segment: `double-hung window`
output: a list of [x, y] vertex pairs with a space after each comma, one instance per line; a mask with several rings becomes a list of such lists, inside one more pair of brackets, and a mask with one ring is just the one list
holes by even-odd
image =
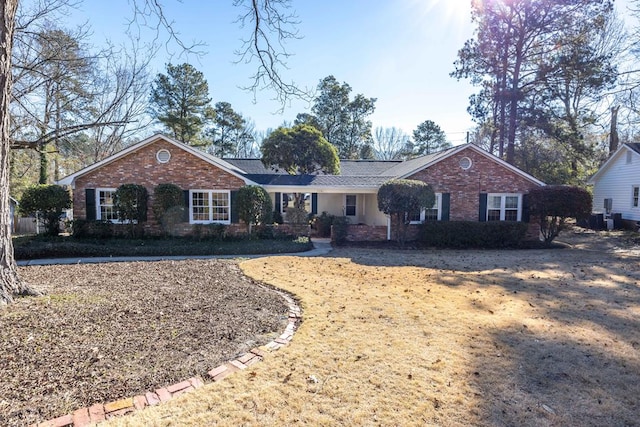
[[346, 195], [345, 198], [345, 216], [356, 216], [357, 208], [357, 196], [355, 195]]
[[230, 224], [230, 214], [231, 210], [230, 203], [230, 191], [226, 190], [190, 190], [190, 223], [215, 223]]
[[417, 224], [429, 221], [437, 221], [441, 220], [441, 205], [442, 193], [436, 193], [434, 205], [430, 208], [410, 213], [408, 219], [411, 224]]
[[108, 188], [100, 188], [96, 190], [96, 219], [100, 220], [116, 222], [118, 220], [116, 211], [114, 207], [114, 196], [116, 189]]
[[640, 206], [639, 202], [640, 200], [640, 186], [633, 186], [632, 189], [632, 207], [637, 208]]
[[487, 199], [487, 221], [520, 221], [522, 216], [522, 195], [518, 194], [488, 194]]

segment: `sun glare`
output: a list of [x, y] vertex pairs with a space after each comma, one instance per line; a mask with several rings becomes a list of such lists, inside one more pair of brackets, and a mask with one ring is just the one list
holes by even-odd
[[429, 15], [438, 14], [449, 23], [455, 22], [456, 23], [469, 21], [470, 17], [471, 0], [409, 0], [412, 9], [423, 15]]

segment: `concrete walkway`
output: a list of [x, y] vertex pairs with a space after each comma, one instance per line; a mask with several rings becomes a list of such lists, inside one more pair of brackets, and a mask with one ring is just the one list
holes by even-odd
[[75, 258], [59, 258], [45, 259], [23, 260], [17, 261], [17, 266], [55, 265], [56, 264], [84, 264], [114, 262], [146, 262], [170, 260], [205, 259], [234, 259], [236, 258], [249, 259], [272, 256], [303, 256], [308, 257], [325, 255], [333, 249], [329, 238], [312, 238], [314, 249], [305, 252], [270, 254], [225, 255], [163, 256], [133, 256], [97, 257]]

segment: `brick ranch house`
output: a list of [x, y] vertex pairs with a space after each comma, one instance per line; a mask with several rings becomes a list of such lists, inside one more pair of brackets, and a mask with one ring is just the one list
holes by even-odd
[[[275, 209], [282, 213], [286, 222], [286, 209], [293, 204], [293, 193], [304, 193], [306, 211], [313, 214], [324, 212], [338, 216], [346, 216], [350, 219], [349, 240], [389, 240], [392, 234], [389, 218], [377, 209], [377, 192], [382, 183], [392, 178], [415, 179], [429, 183], [437, 194], [433, 208], [414, 214], [412, 222], [461, 220], [482, 221], [528, 221], [527, 194], [531, 189], [546, 184], [471, 143], [407, 161], [341, 160], [339, 175], [310, 175], [292, 176], [264, 167], [259, 159], [221, 159], [160, 134], [156, 134], [60, 180], [58, 184], [71, 187], [73, 191], [73, 217], [77, 219], [98, 220], [115, 220], [111, 195], [122, 184], [133, 183], [145, 186], [150, 194], [149, 207], [153, 201], [153, 190], [158, 184], [171, 183], [183, 189], [189, 214], [185, 221], [185, 231], [195, 224], [221, 223], [229, 226], [232, 233], [246, 228], [238, 222], [233, 206], [235, 194], [240, 187], [247, 185], [261, 185], [270, 195]], [[159, 226], [150, 209], [146, 227], [149, 232], [158, 232]]]

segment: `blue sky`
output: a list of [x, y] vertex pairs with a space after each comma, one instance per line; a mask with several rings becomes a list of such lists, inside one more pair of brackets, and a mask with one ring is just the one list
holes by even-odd
[[[465, 134], [473, 125], [467, 112], [468, 98], [476, 90], [465, 81], [457, 81], [449, 76], [458, 51], [473, 34], [470, 18], [470, 0], [292, 0], [292, 7], [298, 15], [301, 39], [289, 41], [286, 46], [292, 57], [288, 59], [289, 69], [284, 71], [285, 80], [292, 80], [301, 86], [315, 88], [322, 78], [332, 74], [341, 82], [348, 82], [354, 93], [377, 98], [376, 111], [370, 118], [374, 127], [398, 127], [409, 133], [424, 120], [433, 120], [445, 131], [450, 141], [456, 144], [464, 142]], [[205, 74], [213, 102], [226, 101], [237, 111], [254, 121], [258, 130], [277, 127], [285, 121], [292, 121], [298, 112], [308, 112], [308, 102], [294, 102], [280, 114], [274, 114], [280, 106], [269, 92], [260, 92], [256, 96], [239, 88], [248, 84], [255, 68], [254, 64], [234, 64], [238, 59], [233, 52], [241, 47], [241, 39], [246, 32], [234, 22], [240, 11], [231, 0], [200, 1], [196, 0], [164, 0], [165, 11], [183, 40], [204, 42], [204, 55], [179, 56], [180, 50], [173, 45], [161, 48], [153, 61], [153, 74], [164, 71], [165, 63], [189, 62]], [[130, 0], [87, 0], [71, 18], [70, 23], [88, 21], [92, 27], [94, 44], [100, 44], [107, 38], [117, 43], [124, 41], [123, 34], [132, 15]], [[141, 39], [148, 41], [153, 37], [153, 32], [144, 32]], [[166, 34], [160, 34], [160, 41], [166, 40]]]
[[[469, 0], [316, 0], [293, 0], [292, 5], [300, 21], [298, 28], [302, 39], [289, 41], [286, 48], [294, 55], [288, 60], [289, 69], [284, 72], [286, 80], [293, 80], [301, 86], [315, 88], [322, 78], [332, 74], [341, 82], [348, 82], [354, 93], [377, 98], [376, 111], [371, 117], [374, 127], [399, 127], [409, 134], [422, 121], [429, 119], [440, 125], [453, 143], [464, 142], [464, 133], [473, 125], [466, 111], [468, 98], [475, 90], [465, 81], [458, 82], [449, 76], [458, 50], [472, 34]], [[160, 49], [153, 62], [153, 73], [164, 72], [165, 63], [190, 62], [203, 73], [208, 81], [213, 102], [227, 101], [238, 111], [255, 121], [257, 129], [275, 128], [285, 120], [292, 121], [297, 113], [308, 111], [309, 105], [304, 102], [294, 102], [281, 114], [274, 114], [279, 107], [269, 92], [259, 92], [254, 103], [252, 94], [238, 88], [247, 85], [255, 67], [251, 64], [234, 64], [238, 58], [233, 54], [241, 45], [240, 40], [245, 32], [234, 22], [240, 11], [232, 5], [232, 0], [201, 1], [191, 0], [164, 0], [165, 11], [184, 41], [204, 41], [204, 56], [177, 56], [181, 52], [173, 45]], [[93, 43], [98, 45], [108, 38], [117, 44], [123, 41], [128, 19], [132, 16], [130, 3], [126, 0], [97, 1], [86, 0], [69, 20], [70, 24], [88, 21], [93, 30]], [[141, 39], [148, 41], [153, 37], [152, 32], [144, 32]]]

